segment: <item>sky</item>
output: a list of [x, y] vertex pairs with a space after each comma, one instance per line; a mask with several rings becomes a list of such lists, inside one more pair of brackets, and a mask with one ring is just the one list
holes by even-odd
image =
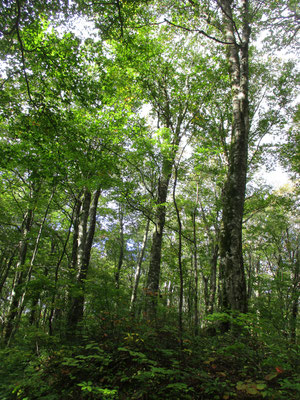
[[259, 174], [260, 178], [261, 177], [265, 180], [268, 185], [272, 186], [275, 190], [278, 189], [283, 186], [289, 182], [289, 177], [287, 173], [279, 166], [278, 165], [274, 171], [268, 171], [267, 172], [265, 168], [262, 168]]

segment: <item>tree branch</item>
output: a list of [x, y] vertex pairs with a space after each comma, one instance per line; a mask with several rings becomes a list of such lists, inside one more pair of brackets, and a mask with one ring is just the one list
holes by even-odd
[[165, 18], [164, 21], [168, 23], [168, 24], [186, 31], [191, 32], [202, 34], [204, 36], [216, 42], [222, 44], [229, 45], [236, 44], [233, 42], [229, 42], [218, 39], [208, 34], [204, 31], [199, 29], [192, 29], [179, 25], [173, 23]]
[[228, 15], [228, 14], [222, 5], [218, 0], [216, 0], [217, 5], [218, 5], [223, 13], [231, 22], [235, 31], [237, 34], [241, 44], [243, 43], [238, 31], [238, 29], [234, 20], [232, 16]]

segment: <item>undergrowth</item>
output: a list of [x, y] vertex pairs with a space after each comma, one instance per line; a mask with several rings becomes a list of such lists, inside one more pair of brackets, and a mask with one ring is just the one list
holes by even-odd
[[37, 331], [22, 337], [21, 332], [11, 348], [1, 348], [0, 385], [0, 400], [96, 400], [100, 399], [123, 400], [133, 399], [150, 400], [184, 399], [188, 400], [233, 399], [254, 399], [295, 400], [300, 397], [300, 383], [297, 368], [297, 346], [273, 338], [269, 340], [249, 329], [223, 334], [217, 332], [213, 337], [202, 333], [196, 336], [186, 333], [180, 341], [177, 329], [160, 322], [154, 327], [148, 321], [138, 322], [129, 316], [121, 318], [106, 313], [101, 319], [101, 326], [90, 327], [80, 337], [76, 337], [71, 343], [55, 337], [49, 337]]

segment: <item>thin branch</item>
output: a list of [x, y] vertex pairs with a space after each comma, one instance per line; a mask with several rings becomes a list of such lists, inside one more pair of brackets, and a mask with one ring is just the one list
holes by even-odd
[[245, 219], [243, 219], [242, 223], [244, 224], [246, 223], [253, 217], [257, 214], [266, 209], [269, 205], [270, 204], [265, 204], [267, 205], [264, 205], [260, 207], [251, 213], [250, 216]]
[[222, 5], [218, 0], [216, 0], [216, 2], [225, 16], [230, 20], [233, 26], [233, 27], [237, 34], [241, 44], [243, 43], [243, 42], [239, 34], [238, 29], [234, 20], [232, 16], [228, 14]]
[[132, 25], [130, 26], [134, 29], [138, 29], [151, 26], [157, 26], [161, 25], [165, 23], [165, 21], [160, 21], [162, 22], [149, 22], [144, 24], [138, 25]]
[[250, 128], [251, 126], [253, 121], [256, 114], [260, 107], [262, 103], [265, 98], [266, 92], [267, 94], [267, 89], [268, 89], [267, 85], [265, 85], [263, 94], [262, 95], [260, 99], [256, 105], [254, 110], [253, 111], [252, 117], [250, 123]]
[[233, 42], [229, 42], [218, 39], [206, 33], [205, 31], [197, 29], [192, 29], [179, 25], [173, 23], [165, 18], [164, 21], [171, 25], [186, 31], [191, 32], [202, 34], [204, 36], [218, 43], [227, 45], [231, 45], [236, 44]]

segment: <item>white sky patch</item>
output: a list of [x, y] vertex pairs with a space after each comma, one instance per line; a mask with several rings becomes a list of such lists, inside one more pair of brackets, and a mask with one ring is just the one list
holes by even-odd
[[266, 167], [263, 166], [259, 172], [255, 175], [260, 179], [263, 179], [267, 184], [271, 186], [276, 190], [285, 185], [289, 182], [289, 175], [279, 166], [278, 166], [272, 171], [267, 171]]

